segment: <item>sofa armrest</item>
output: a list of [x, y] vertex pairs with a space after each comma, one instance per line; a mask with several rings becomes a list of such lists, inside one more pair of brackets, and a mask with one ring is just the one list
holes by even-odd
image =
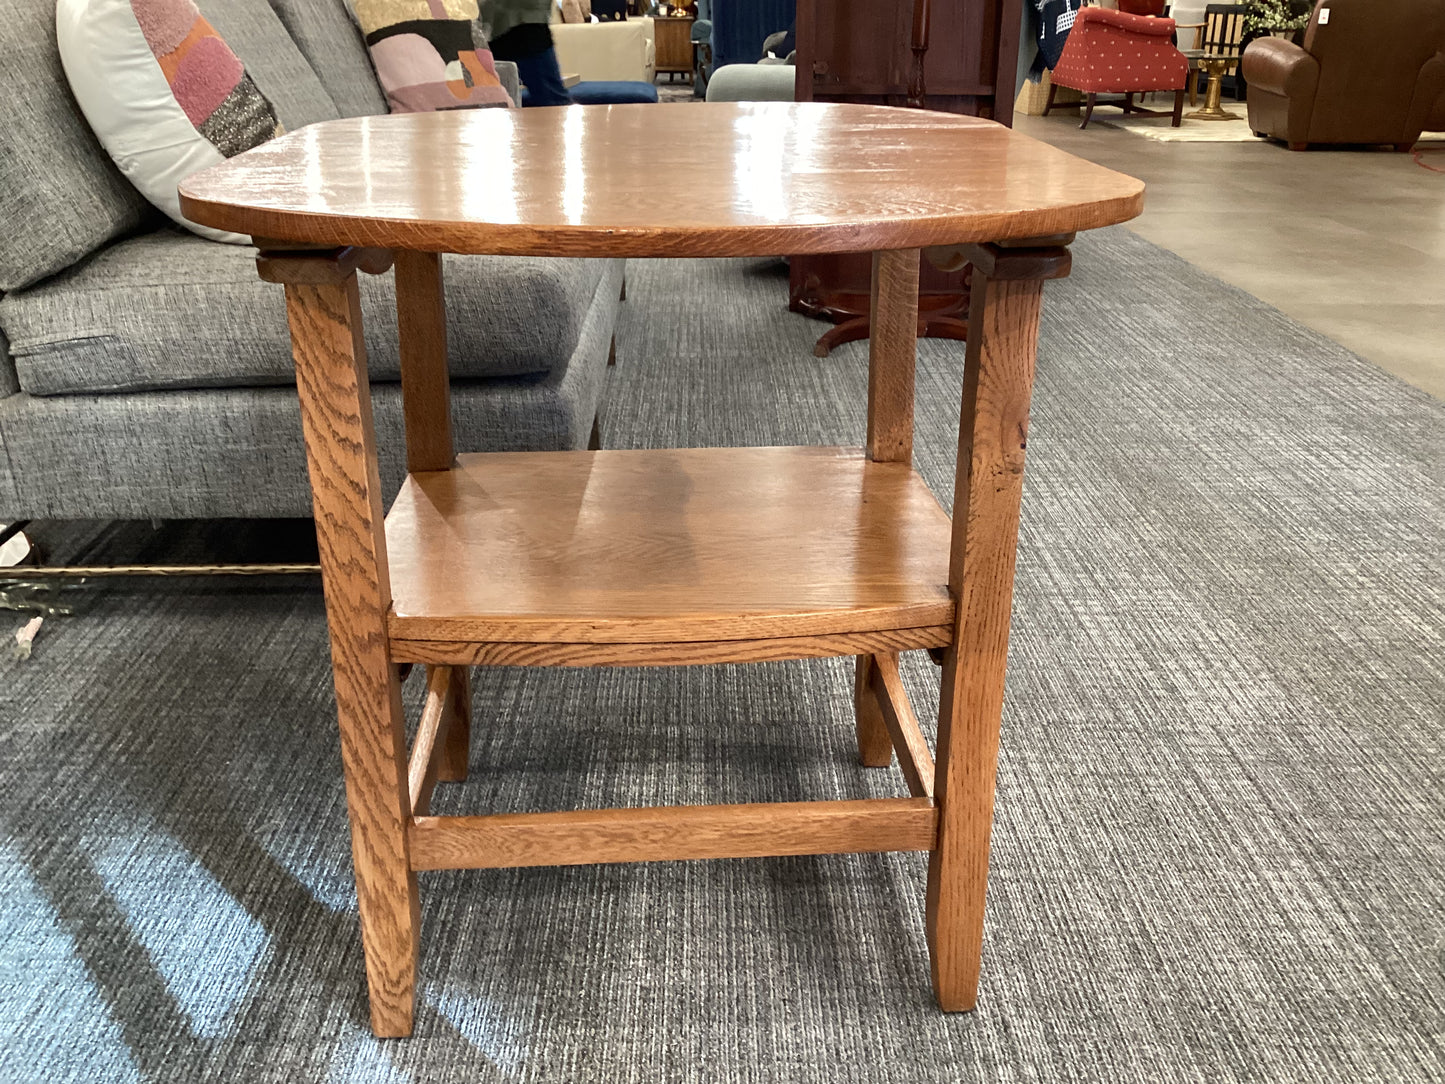
[[1266, 37], [1257, 39], [1246, 48], [1241, 59], [1242, 72], [1248, 85], [1279, 96], [1289, 98], [1312, 96], [1317, 86], [1320, 70], [1318, 61], [1301, 47], [1283, 39]]
[[1437, 53], [1422, 66], [1408, 116], [1407, 131], [1417, 138], [1420, 131], [1445, 131], [1445, 53]]
[[511, 61], [494, 61], [495, 72], [502, 86], [517, 107], [521, 107], [521, 97], [519, 71], [515, 63]]
[[1176, 24], [1173, 18], [1138, 15], [1113, 9], [1092, 7], [1080, 9], [1076, 21], [1081, 20], [1096, 23], [1103, 26], [1110, 26], [1143, 36], [1170, 38], [1176, 31]]

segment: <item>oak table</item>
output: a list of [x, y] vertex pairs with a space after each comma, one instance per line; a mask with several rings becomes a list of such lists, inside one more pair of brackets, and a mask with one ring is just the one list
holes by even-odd
[[[418, 870], [873, 851], [930, 851], [925, 919], [937, 1002], [947, 1011], [975, 1006], [1024, 453], [1043, 280], [1067, 275], [1074, 232], [1130, 219], [1142, 208], [1142, 184], [986, 121], [948, 114], [843, 104], [744, 103], [449, 112], [332, 120], [291, 133], [187, 179], [181, 209], [195, 222], [256, 237], [260, 275], [285, 287], [324, 582], [373, 1030], [383, 1037], [410, 1033], [418, 943]], [[873, 251], [867, 428], [864, 446], [455, 454], [450, 428], [441, 252], [598, 257], [726, 257]], [[896, 752], [911, 798], [437, 817], [428, 812], [435, 784], [467, 775], [472, 665], [628, 666], [754, 661], [856, 655], [856, 732], [863, 765], [886, 766]], [[952, 520], [911, 466], [919, 253], [945, 268], [974, 267]], [[384, 518], [355, 275], [395, 267], [409, 477]], [[936, 761], [931, 757], [899, 677], [898, 652], [932, 648], [943, 660]], [[426, 702], [410, 754], [400, 696], [402, 666], [425, 664]], [[636, 163], [650, 162], [691, 193], [687, 202], [636, 199]]]

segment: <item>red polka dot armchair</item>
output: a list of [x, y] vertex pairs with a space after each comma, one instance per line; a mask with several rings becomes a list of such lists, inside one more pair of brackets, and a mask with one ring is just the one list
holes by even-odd
[[[1151, 17], [1095, 7], [1084, 7], [1078, 11], [1058, 63], [1052, 71], [1050, 93], [1045, 115], [1053, 108], [1056, 87], [1064, 86], [1086, 94], [1086, 108], [1081, 128], [1086, 127], [1096, 104], [1122, 106], [1124, 112], [1160, 117], [1170, 114], [1142, 108], [1133, 102], [1136, 94], [1160, 91], [1175, 91], [1172, 125], [1180, 126], [1189, 62], [1170, 40], [1176, 28], [1173, 19]], [[1098, 102], [1098, 94], [1123, 94], [1121, 98]]]

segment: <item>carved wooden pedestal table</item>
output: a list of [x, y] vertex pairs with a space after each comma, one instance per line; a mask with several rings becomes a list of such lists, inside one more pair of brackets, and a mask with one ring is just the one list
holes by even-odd
[[[1141, 206], [1143, 185], [981, 119], [871, 106], [770, 103], [435, 113], [333, 120], [291, 133], [190, 178], [182, 187], [183, 212], [196, 222], [256, 236], [262, 277], [285, 284], [327, 606], [372, 1022], [377, 1035], [404, 1036], [412, 1027], [418, 941], [418, 870], [898, 850], [929, 851], [926, 921], [936, 999], [945, 1011], [974, 1007], [979, 975], [986, 873], [1027, 423], [1043, 280], [1068, 274], [1072, 233], [1133, 218]], [[757, 256], [874, 252], [866, 446], [455, 455], [450, 430], [441, 252], [616, 257]], [[428, 813], [435, 783], [466, 777], [472, 665], [626, 666], [856, 655], [857, 732], [862, 763], [884, 767], [896, 751], [911, 798], [437, 817]], [[943, 267], [975, 267], [952, 521], [911, 466], [920, 250]], [[389, 514], [383, 517], [355, 273], [379, 273], [395, 262], [409, 477]], [[899, 679], [898, 652], [942, 648], [943, 678], [935, 764]], [[427, 702], [409, 755], [398, 671], [406, 663], [426, 664]], [[687, 202], [636, 200], [636, 163], [647, 161], [691, 194]]]

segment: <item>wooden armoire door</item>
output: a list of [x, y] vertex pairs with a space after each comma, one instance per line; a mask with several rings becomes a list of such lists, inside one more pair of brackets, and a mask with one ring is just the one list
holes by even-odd
[[[832, 101], [916, 107], [980, 116], [1012, 124], [1022, 0], [797, 0], [795, 98], [800, 101]], [[861, 255], [793, 257], [790, 278], [790, 308], [837, 323], [819, 340], [815, 353], [824, 356], [839, 343], [867, 337], [872, 256]], [[920, 281], [920, 334], [961, 339], [966, 331], [967, 271], [943, 272], [924, 261]]]

